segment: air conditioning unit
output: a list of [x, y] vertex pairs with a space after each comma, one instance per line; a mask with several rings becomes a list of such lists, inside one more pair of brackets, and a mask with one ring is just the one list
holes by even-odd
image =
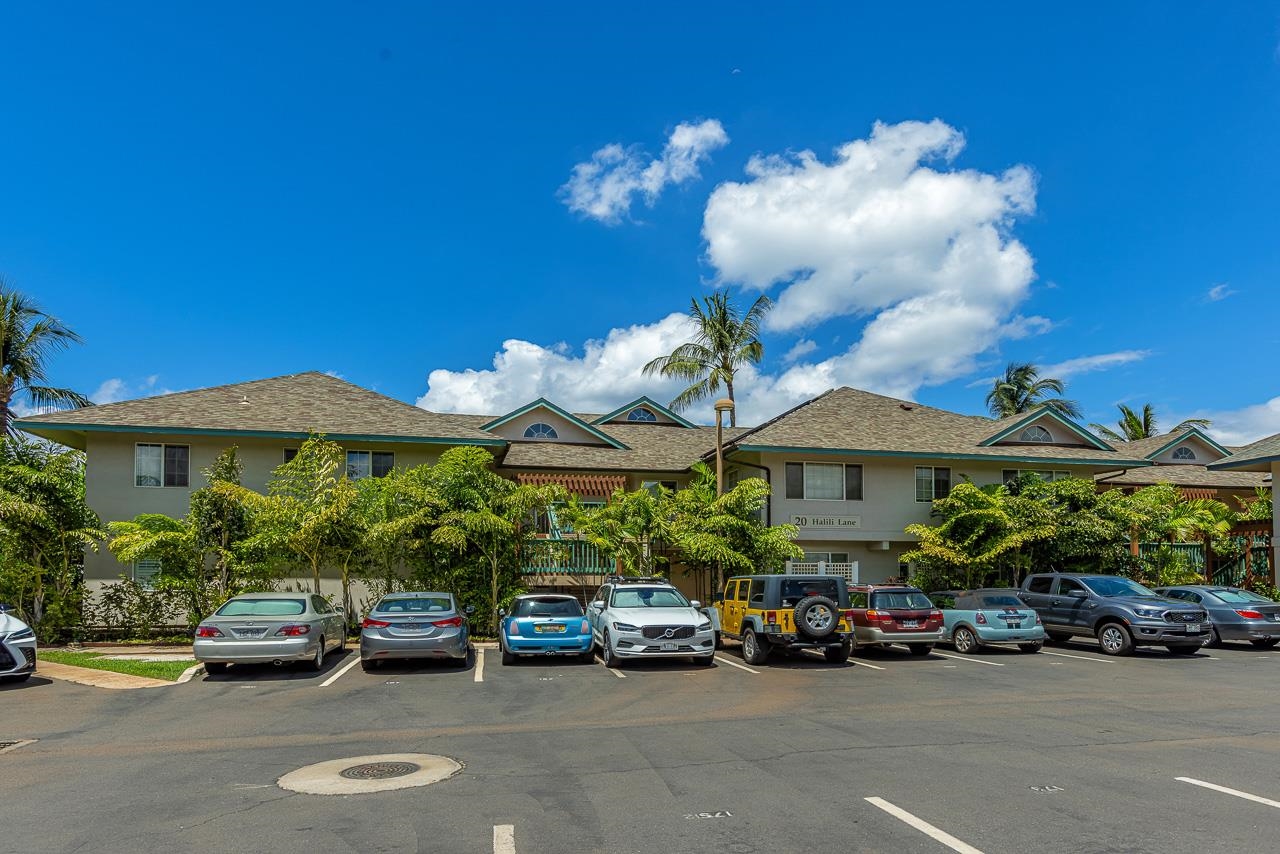
[[890, 541], [872, 541], [867, 543], [868, 550], [875, 551], [888, 551], [891, 547]]

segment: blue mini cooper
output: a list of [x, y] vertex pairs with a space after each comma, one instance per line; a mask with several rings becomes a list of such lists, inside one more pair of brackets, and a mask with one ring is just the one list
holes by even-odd
[[594, 660], [592, 633], [581, 604], [574, 596], [551, 594], [532, 594], [515, 597], [509, 610], [500, 610], [501, 624], [499, 640], [503, 665], [515, 664], [517, 656], [526, 655], [557, 656], [574, 655], [587, 662]]
[[944, 642], [949, 642], [962, 654], [971, 653], [986, 645], [1005, 644], [1016, 644], [1021, 651], [1031, 653], [1040, 651], [1047, 637], [1040, 618], [1035, 611], [1026, 605], [1013, 590], [995, 588], [970, 591], [945, 591], [929, 594], [930, 600], [944, 613]]

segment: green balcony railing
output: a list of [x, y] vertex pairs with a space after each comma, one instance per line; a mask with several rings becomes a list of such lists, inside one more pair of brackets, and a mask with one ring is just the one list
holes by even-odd
[[565, 539], [543, 539], [537, 541], [526, 553], [521, 569], [523, 574], [546, 574], [593, 575], [614, 573], [616, 565], [614, 561], [602, 555], [595, 546], [583, 540]]

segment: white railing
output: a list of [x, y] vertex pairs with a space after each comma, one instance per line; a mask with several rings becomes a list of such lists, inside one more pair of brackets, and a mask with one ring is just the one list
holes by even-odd
[[786, 561], [786, 573], [798, 574], [838, 575], [845, 578], [847, 583], [854, 584], [859, 583], [859, 561], [843, 563], [822, 561], [811, 562], [799, 561]]

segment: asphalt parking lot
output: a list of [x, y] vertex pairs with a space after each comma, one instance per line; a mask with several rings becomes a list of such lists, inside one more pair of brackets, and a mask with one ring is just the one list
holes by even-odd
[[[1280, 654], [1237, 645], [1184, 658], [1148, 650], [1126, 659], [1109, 659], [1077, 641], [1034, 656], [1000, 649], [962, 657], [947, 649], [919, 659], [900, 649], [866, 651], [844, 666], [803, 655], [748, 668], [732, 646], [710, 668], [679, 662], [641, 662], [614, 672], [600, 665], [539, 659], [504, 668], [490, 649], [463, 670], [435, 664], [393, 665], [365, 674], [350, 651], [318, 674], [267, 666], [243, 668], [169, 688], [113, 692], [39, 678], [0, 690], [0, 742], [35, 740], [0, 753], [0, 852], [138, 851], [617, 852], [1184, 852], [1275, 849], [1280, 821], [1280, 705]], [[463, 764], [457, 776], [426, 787], [353, 795], [301, 795], [276, 786], [279, 777], [314, 762], [399, 753], [441, 754]]]

